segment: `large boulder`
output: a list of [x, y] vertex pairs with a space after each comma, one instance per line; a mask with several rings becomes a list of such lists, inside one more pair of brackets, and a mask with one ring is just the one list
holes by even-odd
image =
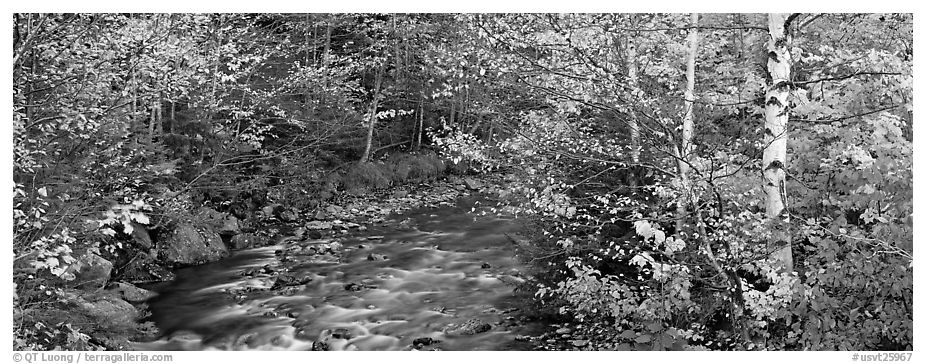
[[137, 252], [135, 256], [122, 268], [120, 276], [125, 280], [132, 282], [144, 282], [167, 281], [174, 279], [174, 274], [156, 259], [157, 251], [153, 250], [151, 255], [145, 252]]
[[214, 231], [223, 235], [234, 235], [241, 232], [240, 224], [237, 218], [231, 214], [219, 212], [207, 207], [203, 207], [196, 210], [194, 217], [195, 220], [208, 226]]
[[131, 304], [123, 300], [116, 294], [112, 292], [104, 291], [92, 293], [70, 290], [65, 290], [62, 295], [70, 305], [78, 310], [78, 313], [96, 320], [100, 326], [132, 326], [135, 321], [138, 317], [138, 310]]
[[151, 337], [154, 332], [145, 329], [136, 322], [140, 317], [139, 310], [131, 304], [121, 299], [117, 294], [107, 291], [91, 292], [69, 289], [62, 291], [61, 303], [71, 324], [75, 325], [80, 331], [89, 335], [93, 341], [101, 345], [108, 350], [129, 350], [131, 346], [128, 339], [147, 334]]
[[67, 282], [67, 286], [89, 290], [94, 290], [103, 288], [109, 279], [114, 265], [109, 261], [94, 253], [88, 251], [77, 258], [76, 262], [68, 267], [65, 274], [69, 273], [74, 275], [74, 280]]
[[218, 234], [205, 226], [197, 226], [190, 223], [184, 222], [178, 224], [165, 240], [159, 243], [159, 255], [162, 260], [175, 265], [192, 265], [219, 260], [229, 255], [229, 251]]

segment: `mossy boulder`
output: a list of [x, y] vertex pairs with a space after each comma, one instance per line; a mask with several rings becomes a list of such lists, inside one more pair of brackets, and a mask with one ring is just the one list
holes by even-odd
[[219, 234], [213, 231], [207, 226], [197, 225], [183, 221], [177, 225], [164, 241], [159, 242], [159, 255], [162, 260], [173, 265], [194, 265], [219, 260], [229, 255], [229, 251], [223, 242]]

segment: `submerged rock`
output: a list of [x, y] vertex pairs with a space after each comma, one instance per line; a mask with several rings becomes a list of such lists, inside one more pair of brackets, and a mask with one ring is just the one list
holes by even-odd
[[439, 343], [442, 341], [434, 339], [433, 339], [429, 337], [423, 337], [421, 338], [417, 338], [413, 341], [413, 345], [417, 348], [421, 348], [421, 347], [433, 344]]
[[367, 256], [367, 260], [370, 261], [382, 261], [387, 259], [388, 257], [384, 255], [371, 253]]
[[329, 347], [327, 342], [321, 341], [317, 341], [313, 342], [311, 350], [314, 351], [328, 351]]
[[448, 325], [444, 330], [445, 333], [449, 335], [472, 335], [485, 332], [491, 330], [491, 325], [479, 319], [471, 319], [461, 323]]
[[306, 284], [310, 282], [314, 279], [313, 275], [309, 273], [286, 273], [278, 276], [272, 287], [274, 289], [291, 286], [295, 286], [302, 285]]
[[364, 288], [362, 284], [354, 283], [353, 282], [345, 284], [344, 289], [350, 291], [359, 291], [363, 289]]
[[333, 225], [332, 223], [327, 221], [322, 221], [314, 220], [305, 224], [305, 228], [311, 230], [326, 230], [331, 229]]

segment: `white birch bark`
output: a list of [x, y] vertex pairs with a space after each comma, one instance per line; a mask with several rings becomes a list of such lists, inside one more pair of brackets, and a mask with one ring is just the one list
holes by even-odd
[[684, 114], [682, 126], [682, 135], [676, 154], [677, 166], [681, 187], [684, 191], [677, 206], [677, 211], [676, 230], [681, 231], [684, 225], [684, 218], [687, 214], [687, 205], [692, 202], [690, 190], [690, 181], [688, 177], [689, 166], [688, 162], [692, 153], [691, 140], [693, 135], [695, 71], [698, 41], [698, 14], [694, 12], [691, 16], [691, 22], [692, 28], [689, 34], [689, 48], [686, 72], [686, 89], [684, 95]]
[[[637, 116], [635, 112], [631, 110], [628, 124], [630, 129], [631, 149], [631, 159], [634, 164], [638, 164], [641, 152], [640, 141], [640, 135]], [[638, 82], [636, 57], [636, 46], [631, 38], [628, 42], [627, 62], [628, 74], [628, 81], [632, 90], [636, 92], [638, 86]]]
[[370, 158], [372, 147], [372, 143], [376, 121], [376, 112], [380, 98], [380, 92], [384, 69], [383, 71], [384, 66], [380, 66], [376, 74], [373, 99], [370, 111], [368, 128], [368, 132], [366, 138], [365, 148], [362, 156], [360, 162], [367, 162]]
[[788, 232], [789, 216], [786, 210], [787, 193], [786, 188], [787, 127], [789, 115], [788, 99], [790, 95], [791, 79], [791, 66], [790, 39], [785, 28], [787, 14], [769, 14], [768, 18], [769, 38], [767, 46], [768, 56], [767, 66], [770, 77], [770, 81], [765, 96], [765, 121], [764, 140], [766, 147], [763, 152], [763, 186], [766, 196], [766, 216], [773, 231], [768, 241], [771, 252], [771, 258], [779, 263], [781, 269], [790, 272], [793, 268], [790, 234]]

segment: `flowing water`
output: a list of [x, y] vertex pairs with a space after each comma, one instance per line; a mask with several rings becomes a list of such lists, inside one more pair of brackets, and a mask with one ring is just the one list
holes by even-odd
[[[521, 335], [536, 335], [547, 329], [544, 323], [526, 318], [529, 294], [515, 291], [527, 268], [516, 257], [516, 245], [510, 237], [522, 227], [518, 220], [489, 213], [475, 197], [459, 199], [455, 205], [418, 209], [391, 216], [383, 224], [338, 240], [343, 244], [340, 255], [280, 261], [281, 245], [241, 251], [219, 262], [179, 270], [175, 281], [159, 289], [160, 296], [149, 302], [153, 320], [165, 336], [155, 341], [135, 344], [140, 350], [310, 350], [314, 349], [342, 350], [530, 350], [530, 344], [516, 338]], [[269, 289], [273, 284], [272, 274], [242, 275], [262, 267], [285, 267], [289, 274], [311, 278], [310, 282], [291, 290]], [[232, 294], [236, 289], [247, 294], [236, 297]]]

